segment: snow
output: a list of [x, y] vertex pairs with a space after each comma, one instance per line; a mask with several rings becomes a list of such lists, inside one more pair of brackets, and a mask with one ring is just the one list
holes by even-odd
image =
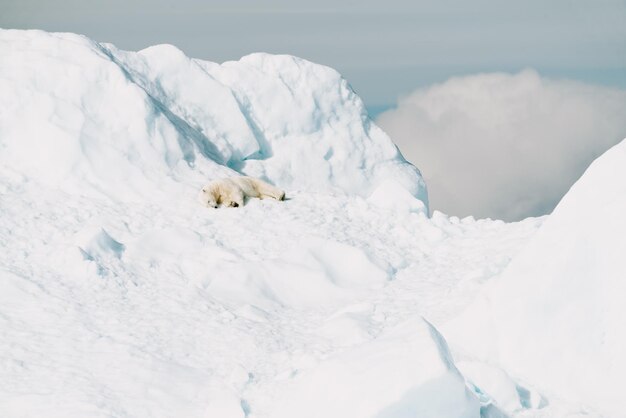
[[[97, 199], [43, 188], [40, 183], [7, 174], [3, 168], [0, 243], [4, 249], [0, 317], [2, 365], [0, 387], [0, 415], [53, 416], [235, 416], [276, 417], [295, 384], [307, 387], [319, 376], [335, 376], [332, 365], [348, 357], [370, 377], [369, 386], [353, 389], [352, 396], [384, 389], [391, 380], [398, 385], [359, 411], [377, 412], [406, 405], [407, 411], [416, 406], [409, 399], [400, 402], [405, 393], [421, 393], [415, 388], [446, 381], [440, 404], [454, 403], [450, 410], [474, 410], [477, 401], [466, 393], [447, 355], [441, 354], [441, 337], [435, 338], [419, 318], [423, 316], [441, 322], [463, 309], [466, 296], [480, 290], [474, 279], [483, 280], [501, 269], [519, 246], [540, 224], [539, 219], [513, 225], [495, 221], [463, 222], [438, 215], [437, 225], [422, 214], [393, 215], [359, 197], [296, 193], [286, 202], [252, 200], [240, 209], [207, 210], [192, 199], [165, 205]], [[384, 347], [375, 369], [366, 358]], [[399, 372], [415, 370], [426, 364], [422, 371], [396, 379]], [[401, 326], [413, 320], [414, 333]], [[470, 265], [478, 271], [460, 276]]]
[[587, 410], [613, 417], [624, 416], [625, 403], [621, 389], [626, 370], [626, 329], [623, 323], [625, 312], [623, 297], [626, 293], [626, 262], [624, 258], [626, 222], [623, 215], [626, 209], [626, 141], [622, 141], [596, 160], [562, 200], [537, 234], [511, 263], [501, 277], [493, 283], [485, 294], [451, 327], [454, 340], [474, 356], [496, 362], [519, 378], [533, 382], [543, 392], [572, 403], [582, 403]]
[[[412, 416], [461, 417], [560, 417], [618, 411], [610, 391], [622, 371], [623, 334], [618, 331], [620, 275], [616, 249], [579, 260], [576, 282], [589, 298], [572, 305], [590, 309], [588, 318], [558, 298], [562, 279], [512, 286], [524, 299], [508, 299], [504, 291], [498, 300], [512, 308], [531, 302], [534, 289], [552, 285], [542, 297], [555, 298], [552, 311], [517, 317], [499, 305], [506, 316], [471, 319], [472, 303], [495, 283], [506, 282], [536, 244], [570, 230], [566, 249], [578, 256], [584, 233], [592, 250], [601, 237], [620, 245], [619, 202], [606, 200], [616, 192], [623, 156], [613, 151], [588, 172], [608, 170], [584, 188], [576, 185], [553, 217], [506, 223], [498, 220], [450, 217], [436, 211], [429, 218], [426, 188], [418, 170], [404, 160], [388, 137], [368, 118], [361, 101], [337, 71], [293, 57], [256, 54], [223, 65], [189, 58], [173, 46], [162, 45], [131, 53], [72, 34], [4, 30], [0, 34], [0, 248], [0, 416], [188, 417], [259, 418], [304, 416], [401, 418]], [[209, 179], [240, 173], [260, 177], [288, 191], [286, 201], [250, 199], [244, 207], [214, 210], [198, 205], [195, 195]], [[579, 399], [571, 397], [578, 385], [557, 375], [569, 357], [535, 333], [540, 314], [556, 322], [564, 312], [575, 316], [585, 332], [605, 332], [606, 342], [591, 341], [587, 334], [573, 338], [578, 323], [562, 331], [559, 342], [578, 345], [569, 358], [585, 359], [604, 380]], [[525, 345], [528, 355], [535, 355], [531, 342], [540, 340], [553, 368], [537, 373], [536, 357], [523, 359], [500, 336]], [[584, 270], [606, 273], [602, 281], [584, 282]], [[552, 240], [540, 252], [547, 259], [556, 246]], [[555, 273], [568, 260], [553, 255]], [[516, 330], [495, 327], [515, 323]], [[606, 326], [591, 328], [598, 319]]]

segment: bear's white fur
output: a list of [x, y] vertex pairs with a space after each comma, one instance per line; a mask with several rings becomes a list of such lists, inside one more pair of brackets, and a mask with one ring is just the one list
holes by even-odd
[[278, 200], [284, 200], [285, 192], [282, 190], [259, 179], [243, 176], [223, 178], [212, 181], [203, 187], [199, 194], [198, 198], [201, 204], [211, 208], [224, 207], [239, 207], [244, 205], [244, 201], [246, 197], [250, 198], [254, 197], [262, 199], [267, 198], [272, 198]]

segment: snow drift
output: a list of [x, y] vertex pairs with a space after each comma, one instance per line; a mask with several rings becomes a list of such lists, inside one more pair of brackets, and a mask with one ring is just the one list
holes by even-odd
[[237, 61], [218, 64], [189, 58], [173, 46], [159, 45], [136, 53], [121, 51], [111, 45], [98, 43], [75, 34], [53, 34], [37, 31], [1, 30], [0, 35], [0, 89], [3, 93], [0, 99], [0, 163], [48, 185], [70, 191], [110, 196], [120, 199], [165, 199], [180, 193], [181, 187], [196, 187], [211, 178], [242, 173], [263, 178], [286, 189], [344, 192], [368, 197], [382, 181], [392, 181], [426, 204], [426, 190], [418, 170], [405, 161], [387, 135], [370, 120], [360, 99], [336, 71], [295, 57], [254, 54]]
[[573, 186], [526, 248], [513, 260], [504, 273], [452, 328], [454, 339], [463, 349], [486, 360], [497, 361], [511, 373], [535, 385], [546, 394], [572, 402], [577, 402], [609, 416], [626, 416], [624, 409], [623, 380], [626, 373], [626, 337], [624, 296], [626, 292], [626, 173], [626, 139], [596, 160]]

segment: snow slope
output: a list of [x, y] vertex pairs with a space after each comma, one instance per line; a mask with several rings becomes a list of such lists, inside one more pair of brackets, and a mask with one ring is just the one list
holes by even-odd
[[[0, 31], [0, 270], [0, 416], [50, 416], [275, 418], [299, 416], [404, 418], [417, 416], [456, 417], [564, 417], [579, 412], [586, 401], [571, 400], [541, 382], [541, 375], [520, 379], [514, 362], [499, 365], [474, 353], [474, 340], [457, 340], [450, 351], [442, 333], [509, 263], [543, 223], [543, 219], [528, 219], [518, 223], [450, 217], [437, 212], [428, 218], [426, 189], [418, 170], [404, 160], [388, 137], [369, 120], [360, 100], [336, 71], [294, 57], [257, 54], [221, 65], [188, 58], [172, 46], [156, 46], [134, 54], [72, 34], [53, 34], [37, 31]], [[287, 190], [286, 202], [251, 200], [242, 208], [211, 210], [196, 204], [197, 188], [210, 179], [238, 172], [261, 177]]]
[[624, 297], [626, 293], [626, 221], [623, 215], [626, 211], [626, 139], [595, 161], [563, 199], [535, 237], [511, 263], [505, 272], [456, 324], [456, 337], [464, 349], [500, 365], [524, 380], [531, 381], [545, 393], [572, 402], [578, 402], [590, 409], [614, 418], [626, 416], [626, 403], [623, 392], [623, 380], [626, 373], [626, 337]]

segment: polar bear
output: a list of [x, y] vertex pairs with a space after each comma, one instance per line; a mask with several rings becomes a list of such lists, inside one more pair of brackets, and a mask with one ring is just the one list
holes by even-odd
[[208, 207], [215, 208], [219, 206], [224, 207], [238, 207], [243, 206], [245, 198], [256, 197], [262, 199], [269, 197], [278, 200], [284, 200], [285, 196], [284, 191], [265, 182], [259, 179], [245, 176], [237, 176], [235, 177], [223, 178], [212, 181], [202, 188], [198, 196], [200, 203]]

